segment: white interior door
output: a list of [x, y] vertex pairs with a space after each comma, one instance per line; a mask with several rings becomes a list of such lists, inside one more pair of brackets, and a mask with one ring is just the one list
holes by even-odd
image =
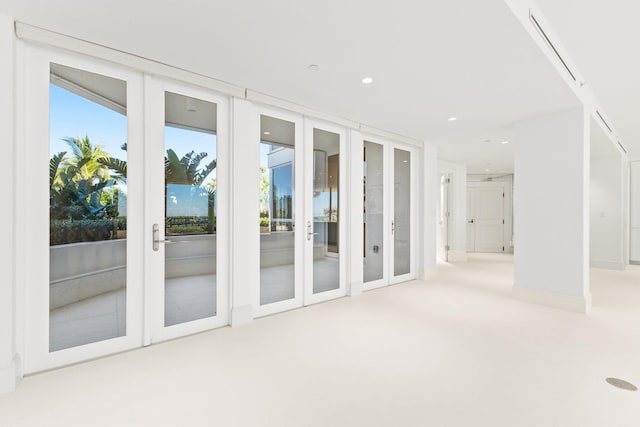
[[467, 252], [504, 252], [504, 231], [505, 227], [504, 194], [504, 188], [501, 186], [493, 187], [469, 187], [467, 190]]
[[202, 89], [147, 76], [146, 83], [146, 179], [147, 185], [145, 235], [146, 294], [154, 296], [146, 301], [146, 323], [153, 326], [146, 332], [145, 343], [160, 341], [228, 324], [229, 198], [229, 181], [228, 102], [226, 98]]
[[[142, 75], [105, 63], [66, 53], [42, 50], [27, 45], [25, 52], [24, 89], [27, 115], [23, 124], [25, 144], [20, 144], [17, 152], [18, 178], [29, 187], [28, 197], [16, 202], [28, 208], [16, 221], [23, 239], [16, 256], [33, 267], [26, 269], [25, 318], [24, 366], [26, 374], [97, 357], [142, 345], [143, 221], [143, 184]], [[118, 167], [130, 163], [127, 175]], [[129, 150], [120, 149], [125, 142]]]
[[444, 261], [448, 261], [449, 243], [449, 226], [450, 212], [449, 203], [450, 181], [450, 175], [446, 173], [442, 173], [440, 176], [440, 194], [437, 229], [437, 252], [438, 258]]
[[466, 238], [467, 252], [476, 252], [476, 208], [477, 192], [475, 188], [467, 188], [467, 201], [466, 205], [467, 213], [467, 219]]
[[495, 187], [493, 188], [480, 188], [476, 189], [475, 224], [475, 240], [476, 252], [504, 252], [504, 195], [502, 187]]

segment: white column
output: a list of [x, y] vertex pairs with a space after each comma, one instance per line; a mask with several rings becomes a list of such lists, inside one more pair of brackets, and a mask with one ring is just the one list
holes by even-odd
[[589, 117], [581, 107], [576, 109], [552, 114], [518, 123], [515, 127], [516, 135], [514, 158], [515, 175], [514, 212], [515, 222], [514, 296], [534, 302], [577, 312], [587, 312], [591, 304], [591, 295], [589, 289], [589, 165], [590, 158], [589, 143]]
[[422, 280], [427, 280], [437, 275], [436, 258], [437, 254], [436, 241], [436, 208], [440, 190], [438, 179], [438, 170], [437, 147], [429, 143], [424, 143], [422, 151], [423, 155], [421, 172], [422, 180], [422, 189], [418, 188], [422, 195], [423, 211], [422, 226], [421, 259], [419, 265], [418, 277]]
[[627, 263], [627, 258], [625, 249], [626, 225], [625, 207], [626, 203], [626, 190], [627, 163], [625, 157], [618, 152], [614, 152], [613, 154], [593, 157], [591, 161], [590, 206], [590, 265], [593, 267], [620, 270], [624, 270]]
[[253, 296], [255, 285], [260, 279], [260, 269], [259, 210], [259, 140], [260, 134], [258, 117], [251, 103], [245, 100], [233, 98], [232, 103], [232, 137], [231, 141], [232, 163], [232, 179], [231, 192], [232, 202], [231, 225], [232, 230], [231, 283], [232, 287], [231, 326], [237, 326], [250, 322], [254, 319]]
[[3, 276], [0, 282], [0, 393], [14, 390], [17, 384], [20, 373], [18, 358], [16, 354], [16, 346], [15, 327], [16, 323], [15, 306], [15, 281], [14, 258], [15, 251], [14, 218], [14, 190], [15, 181], [13, 164], [15, 139], [14, 126], [14, 108], [15, 84], [14, 77], [15, 53], [14, 24], [12, 18], [0, 14], [0, 76], [0, 140], [3, 145], [3, 157], [8, 159], [0, 170], [0, 182], [10, 183], [3, 188], [4, 207], [0, 211], [0, 223], [5, 224], [3, 244], [0, 248], [0, 270]]
[[363, 289], [363, 240], [364, 242], [363, 229], [364, 218], [363, 209], [363, 200], [364, 196], [363, 183], [364, 172], [363, 171], [364, 142], [361, 132], [350, 128], [348, 132], [349, 156], [349, 175], [350, 180], [349, 187], [349, 201], [348, 205], [349, 215], [349, 254], [348, 291], [350, 296], [354, 296], [362, 293]]

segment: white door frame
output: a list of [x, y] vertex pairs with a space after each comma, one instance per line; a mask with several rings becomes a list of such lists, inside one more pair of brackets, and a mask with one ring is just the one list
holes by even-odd
[[394, 284], [416, 279], [416, 240], [415, 236], [420, 235], [417, 233], [416, 222], [417, 215], [416, 213], [417, 175], [416, 171], [417, 165], [417, 157], [415, 147], [410, 145], [399, 143], [394, 143], [388, 146], [389, 151], [387, 156], [390, 160], [389, 175], [389, 189], [390, 219], [395, 221], [394, 216], [395, 205], [394, 200], [394, 179], [395, 175], [394, 160], [394, 153], [395, 149], [400, 149], [410, 153], [410, 246], [410, 272], [397, 276], [393, 276], [395, 253], [395, 247], [393, 243], [393, 239], [390, 239], [389, 264], [389, 270], [390, 284]]
[[[145, 180], [147, 187], [145, 194], [145, 223], [144, 227], [145, 241], [144, 247], [146, 276], [145, 287], [145, 295], [152, 297], [145, 299], [145, 345], [218, 327], [229, 325], [230, 250], [230, 236], [231, 232], [230, 219], [230, 138], [229, 99], [210, 90], [177, 81], [150, 76], [145, 76]], [[165, 147], [164, 137], [165, 129], [165, 92], [171, 92], [216, 104], [217, 122], [216, 142], [217, 154], [216, 175], [217, 179], [216, 234], [216, 316], [209, 317], [165, 327], [164, 317], [165, 309], [165, 245], [160, 244], [157, 251], [153, 251], [153, 224], [159, 224], [159, 239], [164, 240], [165, 206], [164, 169]]]
[[416, 170], [418, 166], [417, 162], [416, 147], [408, 144], [399, 143], [374, 135], [364, 134], [363, 141], [381, 145], [384, 151], [383, 166], [384, 179], [383, 198], [383, 223], [385, 228], [383, 232], [384, 263], [383, 268], [383, 279], [363, 283], [363, 290], [370, 290], [415, 279], [416, 275], [416, 239], [412, 238], [410, 242], [410, 273], [393, 277], [393, 268], [394, 250], [391, 230], [394, 210], [393, 205], [394, 169], [393, 165], [394, 149], [398, 148], [409, 152], [411, 156], [411, 172], [410, 176], [411, 190], [410, 212], [411, 214], [410, 227], [412, 235], [419, 235], [416, 231], [416, 215], [417, 175]]
[[338, 134], [340, 139], [339, 148], [339, 203], [338, 207], [339, 239], [339, 288], [317, 294], [313, 294], [313, 236], [308, 236], [305, 240], [304, 289], [304, 306], [346, 296], [348, 250], [347, 241], [348, 231], [347, 226], [348, 210], [346, 200], [348, 177], [347, 167], [349, 163], [345, 128], [331, 123], [304, 117], [304, 123], [305, 149], [304, 170], [309, 172], [304, 175], [304, 184], [305, 224], [304, 233], [308, 232], [305, 226], [309, 223], [313, 225], [313, 173], [314, 169], [313, 160], [314, 147], [313, 130], [318, 129]]
[[[24, 199], [25, 213], [16, 217], [16, 227], [24, 232], [24, 243], [18, 247], [17, 259], [23, 259], [33, 267], [24, 266], [25, 291], [23, 300], [20, 304], [24, 309], [25, 340], [24, 345], [24, 373], [31, 373], [94, 358], [140, 346], [142, 342], [143, 265], [142, 261], [143, 245], [142, 215], [143, 211], [143, 130], [142, 126], [143, 96], [142, 74], [107, 62], [63, 51], [41, 48], [24, 44], [24, 67], [23, 76], [25, 106], [20, 121], [23, 128], [23, 140], [17, 145], [25, 147], [17, 153], [16, 168], [18, 181], [29, 182], [30, 197]], [[51, 62], [127, 81], [127, 161], [132, 167], [128, 168], [127, 256], [126, 275], [127, 279], [126, 304], [126, 332], [124, 336], [52, 352], [49, 352], [49, 219], [48, 169], [50, 145], [49, 138], [49, 75]]]
[[[263, 115], [294, 123], [295, 127], [294, 164], [294, 228], [295, 232], [294, 239], [295, 250], [294, 263], [294, 298], [263, 305], [260, 304], [260, 279], [255, 283], [253, 296], [255, 317], [260, 317], [296, 308], [303, 306], [304, 298], [303, 294], [304, 272], [304, 249], [306, 238], [306, 230], [304, 222], [305, 216], [304, 211], [305, 205], [304, 196], [304, 167], [300, 167], [304, 164], [304, 134], [303, 130], [304, 124], [303, 115], [264, 105], [255, 104], [255, 112], [259, 120], [260, 116]], [[257, 134], [255, 150], [259, 150], [261, 141], [261, 134]], [[259, 182], [256, 178], [256, 193], [257, 198]], [[259, 212], [256, 212], [256, 222], [259, 217]], [[242, 197], [242, 195], [234, 195], [234, 197]], [[260, 249], [256, 256], [260, 257]]]

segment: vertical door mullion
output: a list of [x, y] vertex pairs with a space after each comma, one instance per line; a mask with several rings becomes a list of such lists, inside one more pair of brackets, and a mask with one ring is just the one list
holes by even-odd
[[302, 191], [296, 193], [303, 201], [302, 217], [304, 221], [300, 228], [296, 227], [299, 232], [304, 235], [302, 244], [304, 260], [303, 265], [304, 274], [303, 285], [303, 305], [307, 305], [311, 303], [313, 298], [313, 259], [314, 243], [313, 198], [312, 198], [314, 182], [314, 154], [313, 125], [307, 117], [303, 117], [304, 142], [301, 149], [296, 148], [296, 154], [300, 149], [303, 155], [302, 181], [303, 185]]
[[164, 239], [164, 173], [162, 169], [164, 154], [164, 138], [163, 131], [164, 105], [163, 86], [154, 78], [147, 75], [145, 79], [145, 158], [145, 212], [144, 232], [145, 238], [144, 247], [146, 272], [145, 279], [145, 310], [144, 314], [145, 326], [144, 344], [148, 345], [158, 340], [159, 333], [163, 327], [163, 319], [164, 293], [162, 289], [164, 282], [164, 245], [160, 245], [158, 252], [153, 250], [153, 224], [158, 224], [160, 228], [160, 239]]

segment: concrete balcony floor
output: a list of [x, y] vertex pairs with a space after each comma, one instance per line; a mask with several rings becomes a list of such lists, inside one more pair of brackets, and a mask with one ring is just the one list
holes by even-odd
[[[86, 299], [50, 311], [50, 352], [72, 347], [123, 336], [126, 332], [126, 299], [125, 288]], [[169, 326], [189, 321], [210, 317], [216, 315], [216, 275], [200, 275], [168, 279], [165, 282], [165, 325]], [[261, 269], [261, 304], [291, 299], [294, 295], [294, 265], [287, 265]], [[337, 259], [333, 257], [314, 261], [314, 291], [319, 292], [334, 289], [338, 282], [339, 264]]]

